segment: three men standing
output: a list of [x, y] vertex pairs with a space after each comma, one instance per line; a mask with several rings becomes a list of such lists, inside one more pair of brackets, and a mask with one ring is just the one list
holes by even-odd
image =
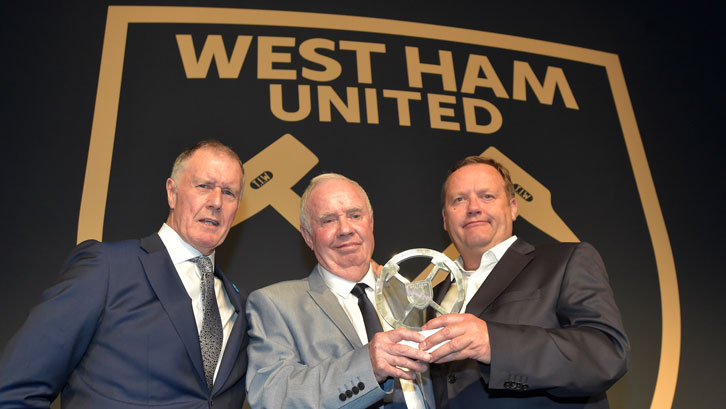
[[[463, 314], [446, 314], [428, 321], [423, 329], [444, 328], [428, 338], [403, 328], [383, 332], [371, 302], [375, 278], [370, 262], [374, 247], [372, 207], [360, 185], [336, 173], [314, 177], [301, 199], [301, 234], [319, 262], [307, 279], [279, 283], [251, 293], [245, 317], [242, 294], [213, 265], [214, 249], [224, 241], [234, 219], [243, 186], [243, 168], [235, 152], [217, 142], [203, 142], [180, 155], [166, 184], [170, 214], [159, 232], [143, 239], [115, 243], [83, 242], [72, 254], [58, 283], [46, 291], [20, 331], [9, 344], [0, 363], [0, 407], [47, 407], [60, 392], [64, 407], [127, 409], [154, 406], [181, 408], [240, 407], [245, 395], [245, 372], [249, 363], [246, 385], [251, 408], [309, 407], [314, 408], [431, 407], [430, 386], [419, 377], [430, 368], [438, 409], [479, 407], [608, 408], [605, 391], [626, 372], [630, 349], [601, 258], [587, 243], [560, 243], [535, 247], [511, 234], [518, 209], [508, 171], [493, 160], [472, 156], [454, 165], [441, 191], [444, 226], [461, 256], [458, 261], [465, 273], [466, 294]], [[438, 300], [444, 304], [455, 283], [447, 280], [438, 289]], [[420, 343], [418, 349], [398, 343], [405, 340]], [[245, 356], [247, 320], [249, 324], [249, 347]], [[431, 353], [424, 352], [448, 339], [447, 343]]]

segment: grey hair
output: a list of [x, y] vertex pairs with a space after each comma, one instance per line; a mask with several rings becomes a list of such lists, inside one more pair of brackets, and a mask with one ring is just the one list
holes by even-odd
[[373, 210], [370, 201], [366, 192], [357, 182], [337, 173], [325, 173], [317, 176], [312, 179], [303, 194], [300, 203], [300, 225], [302, 229], [311, 234], [310, 211], [308, 204], [312, 191], [322, 183], [331, 180], [338, 180], [345, 181], [349, 183], [359, 190], [365, 199], [367, 208], [370, 215], [372, 218]]

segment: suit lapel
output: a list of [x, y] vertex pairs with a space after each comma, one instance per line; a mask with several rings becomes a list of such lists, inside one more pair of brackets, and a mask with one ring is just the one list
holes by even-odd
[[465, 312], [470, 313], [476, 316], [480, 316], [485, 310], [509, 285], [533, 258], [530, 254], [535, 248], [532, 245], [518, 238], [505, 253], [468, 304]]
[[323, 311], [334, 323], [348, 340], [355, 349], [363, 345], [353, 325], [345, 312], [342, 308], [337, 298], [330, 290], [323, 280], [319, 272], [317, 266], [309, 276], [309, 288], [308, 292], [313, 299]]
[[202, 363], [198, 332], [190, 299], [166, 250], [161, 240], [157, 234], [141, 239], [141, 247], [149, 254], [144, 254], [139, 257], [150, 284], [175, 328], [197, 372], [201, 384], [206, 385]]
[[222, 386], [223, 386], [233, 368], [237, 363], [237, 358], [245, 336], [247, 327], [245, 314], [243, 312], [242, 303], [239, 291], [223, 274], [215, 265], [215, 274], [222, 280], [227, 295], [237, 314], [233, 327], [226, 345], [213, 388], [215, 393]]

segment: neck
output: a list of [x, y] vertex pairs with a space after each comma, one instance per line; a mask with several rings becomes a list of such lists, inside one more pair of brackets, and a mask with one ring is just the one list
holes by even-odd
[[472, 271], [478, 269], [481, 263], [481, 259], [484, 253], [489, 250], [492, 247], [477, 249], [467, 252], [460, 252], [462, 260], [464, 265], [464, 269], [468, 271]]
[[370, 266], [369, 264], [359, 266], [353, 266], [345, 268], [338, 266], [331, 266], [331, 269], [327, 266], [323, 265], [324, 268], [333, 274], [340, 277], [352, 282], [357, 282], [361, 281], [368, 271]]

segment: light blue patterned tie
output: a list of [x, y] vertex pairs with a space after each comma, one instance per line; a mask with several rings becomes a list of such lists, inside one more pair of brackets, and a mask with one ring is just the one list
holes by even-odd
[[214, 376], [223, 341], [223, 330], [214, 287], [214, 281], [213, 266], [211, 261], [208, 257], [200, 256], [190, 260], [197, 265], [201, 273], [201, 296], [203, 308], [203, 315], [202, 326], [200, 334], [200, 344], [205, 376], [208, 388], [211, 392], [213, 386]]

